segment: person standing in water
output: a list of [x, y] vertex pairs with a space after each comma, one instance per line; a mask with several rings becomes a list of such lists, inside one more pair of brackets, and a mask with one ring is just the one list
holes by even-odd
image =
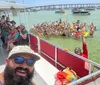
[[74, 50], [75, 53], [86, 58], [88, 58], [88, 51], [86, 41], [84, 35], [84, 30], [83, 28], [82, 35], [82, 47], [83, 53], [79, 47], [76, 47]]

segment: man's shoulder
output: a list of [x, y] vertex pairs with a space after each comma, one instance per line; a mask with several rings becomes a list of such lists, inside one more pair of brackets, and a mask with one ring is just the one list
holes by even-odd
[[2, 84], [3, 80], [3, 73], [4, 72], [0, 73], [0, 85], [4, 85]]
[[0, 80], [0, 85], [3, 85], [1, 82]]
[[0, 72], [0, 80], [2, 77], [4, 72]]
[[33, 81], [32, 84], [32, 85], [36, 85]]

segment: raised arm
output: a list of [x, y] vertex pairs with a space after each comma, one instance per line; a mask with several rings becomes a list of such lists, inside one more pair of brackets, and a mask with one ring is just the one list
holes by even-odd
[[86, 44], [86, 40], [83, 34], [82, 37], [82, 43], [85, 44]]
[[85, 58], [88, 58], [88, 51], [86, 41], [84, 35], [82, 35], [82, 43], [83, 55]]
[[84, 35], [85, 30], [86, 32], [86, 28], [87, 27], [83, 26], [81, 31], [82, 35], [81, 33], [82, 39], [82, 43], [85, 44], [86, 44], [86, 41]]

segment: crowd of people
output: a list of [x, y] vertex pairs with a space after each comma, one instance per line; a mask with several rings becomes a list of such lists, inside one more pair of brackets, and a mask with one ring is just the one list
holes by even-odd
[[[85, 29], [85, 31], [84, 35], [86, 36], [90, 35], [92, 38], [94, 34], [95, 29], [96, 31], [96, 26], [92, 23], [89, 25], [88, 25], [85, 23], [80, 22], [80, 20], [76, 20], [78, 21], [74, 22], [71, 24], [67, 21], [64, 21], [60, 19], [61, 20], [59, 20], [55, 22], [48, 22], [50, 23], [46, 22], [40, 24], [34, 25], [30, 31], [31, 32], [36, 33], [36, 35], [41, 36], [50, 36], [51, 35], [56, 36], [60, 35], [69, 37], [73, 37], [80, 38], [81, 32], [84, 27]], [[89, 32], [87, 31], [89, 28]], [[86, 32], [88, 34], [85, 35]]]
[[[47, 23], [47, 22], [40, 24], [34, 25], [32, 29], [30, 31], [37, 34], [39, 36], [45, 36], [47, 37], [51, 35], [56, 36], [60, 35], [63, 36], [73, 37], [78, 38], [82, 38], [82, 50], [78, 47], [77, 46], [74, 50], [75, 53], [86, 58], [88, 58], [88, 51], [86, 42], [85, 37], [89, 36], [89, 34], [92, 38], [94, 34], [95, 29], [96, 31], [96, 26], [92, 23], [89, 25], [88, 25], [85, 23], [80, 22], [80, 20], [75, 21], [77, 22], [72, 23], [72, 27], [71, 24], [66, 21], [62, 21], [61, 19], [55, 22]], [[67, 51], [65, 50], [70, 50], [65, 48], [64, 50]]]
[[36, 85], [32, 80], [32, 79], [34, 75], [34, 70], [35, 72], [34, 68], [35, 62], [40, 59], [40, 55], [39, 54], [34, 52], [29, 46], [28, 34], [27, 30], [26, 30], [24, 25], [22, 24], [18, 26], [16, 26], [16, 22], [14, 21], [10, 21], [10, 18], [3, 15], [2, 16], [0, 19], [0, 38], [3, 42], [3, 44], [6, 48], [6, 52], [7, 51], [9, 52], [5, 62], [6, 62], [5, 66], [4, 71], [0, 73], [0, 85]]
[[8, 51], [14, 47], [14, 46], [19, 45], [25, 45], [23, 44], [28, 45], [28, 34], [27, 30], [26, 30], [24, 25], [22, 24], [16, 27], [16, 22], [14, 21], [10, 21], [10, 18], [3, 15], [2, 16], [0, 20], [0, 35], [2, 40], [5, 45], [7, 45], [6, 48], [7, 46], [6, 51]]

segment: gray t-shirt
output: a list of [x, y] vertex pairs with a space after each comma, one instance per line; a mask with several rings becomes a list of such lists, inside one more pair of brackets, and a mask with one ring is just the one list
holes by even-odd
[[19, 36], [19, 40], [18, 41], [19, 45], [27, 45], [29, 41], [28, 37], [28, 33], [27, 30], [23, 30], [20, 32], [24, 35], [25, 34], [27, 34], [27, 38], [25, 39], [22, 38], [22, 36]]
[[0, 80], [0, 85], [3, 85], [1, 82]]

